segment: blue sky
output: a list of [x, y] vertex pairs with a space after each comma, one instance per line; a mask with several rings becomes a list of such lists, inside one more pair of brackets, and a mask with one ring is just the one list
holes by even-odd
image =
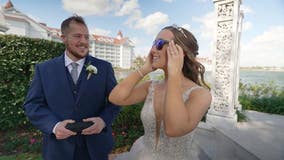
[[[51, 27], [60, 28], [61, 21], [75, 13], [84, 17], [91, 33], [115, 37], [118, 31], [121, 30], [124, 36], [130, 38], [135, 44], [135, 54], [144, 56], [148, 54], [150, 48], [153, 40], [160, 29], [167, 25], [176, 24], [189, 30], [195, 35], [199, 42], [200, 49], [199, 54], [200, 57], [212, 57], [214, 52], [213, 47], [214, 7], [213, 0], [142, 0], [62, 0], [11, 0], [15, 8], [31, 17], [37, 21], [45, 23]], [[243, 0], [241, 7], [244, 12], [243, 30], [241, 35], [240, 66], [279, 66], [284, 67], [284, 0]], [[3, 5], [9, 0], [0, 0], [0, 4]]]

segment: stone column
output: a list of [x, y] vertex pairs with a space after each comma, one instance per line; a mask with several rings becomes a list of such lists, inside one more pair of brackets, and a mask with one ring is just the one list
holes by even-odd
[[237, 70], [236, 79], [236, 85], [235, 90], [236, 88], [236, 95], [238, 95], [234, 97], [236, 98], [235, 101], [235, 106], [236, 110], [242, 111], [242, 107], [238, 100], [239, 90], [240, 77], [239, 66], [240, 49], [240, 42], [242, 29], [242, 25], [244, 16], [244, 14], [242, 10], [240, 10], [239, 20], [238, 23], [238, 27], [237, 32], [238, 30], [237, 43], [236, 51], [237, 53], [237, 61], [236, 66]]
[[239, 28], [241, 18], [240, 18], [240, 0], [213, 0], [215, 5], [216, 25], [216, 36], [214, 42], [215, 47], [214, 52], [212, 67], [212, 80], [211, 92], [213, 97], [212, 101], [207, 117], [206, 121], [214, 126], [218, 126], [222, 125], [231, 126], [237, 123], [237, 119], [236, 110], [238, 102], [239, 72], [239, 40], [240, 35]]

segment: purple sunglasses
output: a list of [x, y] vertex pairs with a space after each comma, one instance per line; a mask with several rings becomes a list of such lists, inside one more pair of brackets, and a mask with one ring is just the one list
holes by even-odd
[[164, 45], [169, 43], [169, 41], [161, 39], [157, 39], [156, 41], [155, 39], [152, 46], [155, 46], [157, 50], [161, 50], [162, 49]]

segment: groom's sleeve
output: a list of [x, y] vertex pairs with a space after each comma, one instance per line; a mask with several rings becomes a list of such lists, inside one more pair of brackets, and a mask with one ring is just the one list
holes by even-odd
[[39, 65], [36, 65], [35, 70], [35, 74], [30, 86], [26, 99], [23, 106], [25, 114], [34, 126], [46, 134], [52, 134], [53, 127], [55, 126], [58, 121], [59, 123], [59, 121], [49, 109], [47, 104], [43, 90], [41, 76]]
[[120, 107], [109, 102], [108, 98], [110, 93], [115, 86], [116, 86], [117, 82], [115, 78], [114, 73], [112, 66], [108, 63], [107, 69], [107, 73], [106, 94], [105, 96], [106, 102], [104, 110], [101, 112], [100, 116], [104, 121], [106, 125], [106, 126], [110, 126], [115, 118], [118, 114], [120, 110]]

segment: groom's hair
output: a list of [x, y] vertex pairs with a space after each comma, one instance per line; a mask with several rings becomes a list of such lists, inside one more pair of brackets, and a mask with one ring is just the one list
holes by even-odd
[[69, 29], [69, 27], [70, 23], [74, 23], [81, 24], [87, 27], [87, 26], [84, 20], [81, 16], [75, 15], [72, 16], [64, 20], [61, 24], [61, 30], [62, 34], [66, 34], [68, 29]]

